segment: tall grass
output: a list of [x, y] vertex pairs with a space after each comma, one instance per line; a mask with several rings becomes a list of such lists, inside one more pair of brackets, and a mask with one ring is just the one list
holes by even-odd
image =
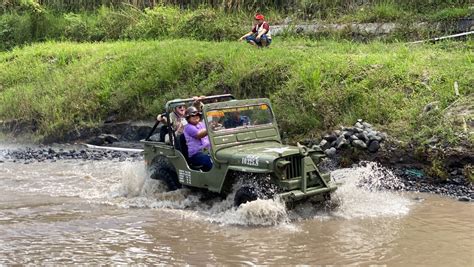
[[453, 90], [453, 82], [458, 82], [462, 98], [472, 96], [474, 80], [473, 72], [474, 45], [472, 40], [465, 43], [444, 43], [437, 45], [419, 45], [371, 43], [366, 45], [346, 42], [296, 40], [274, 45], [269, 49], [258, 49], [236, 42], [208, 42], [180, 39], [171, 41], [154, 41], [102, 43], [98, 44], [50, 43], [38, 44], [9, 52], [0, 53], [0, 119], [17, 119], [23, 121], [35, 121], [41, 135], [61, 135], [80, 126], [98, 123], [113, 113], [122, 119], [151, 119], [162, 110], [164, 103], [171, 98], [205, 94], [234, 93], [238, 98], [255, 97], [268, 97], [272, 99], [282, 130], [294, 136], [316, 133], [342, 124], [348, 125], [361, 118], [387, 129], [390, 133], [400, 136], [406, 136], [424, 131], [420, 138], [437, 134], [446, 134], [451, 126], [441, 116], [434, 113], [426, 115], [422, 112], [424, 105], [436, 101], [442, 111], [457, 99]]
[[[314, 12], [324, 10], [328, 10], [332, 12], [339, 12], [380, 3], [386, 2], [386, 0], [285, 0], [262, 0], [258, 1], [252, 0], [27, 0], [22, 2], [34, 2], [57, 10], [69, 12], [69, 11], [92, 10], [104, 5], [117, 7], [124, 4], [131, 5], [141, 8], [154, 7], [158, 5], [175, 5], [184, 8], [196, 8], [203, 5], [211, 7], [234, 11], [241, 10], [247, 11], [250, 10], [264, 10], [270, 8], [276, 8], [282, 10], [296, 10], [304, 8], [308, 11]], [[397, 5], [407, 9], [413, 9], [417, 11], [449, 7], [470, 4], [469, 0], [432, 0], [428, 1], [420, 0], [396, 0]], [[9, 7], [11, 8], [20, 5], [21, 0], [1, 0], [0, 6]]]
[[[250, 29], [253, 12], [222, 12], [217, 8], [201, 7], [194, 9], [181, 9], [175, 6], [156, 5], [152, 8], [140, 9], [132, 5], [128, 5], [116, 7], [103, 5], [92, 11], [70, 12], [56, 12], [49, 7], [45, 7], [32, 0], [30, 1], [21, 1], [18, 9], [9, 11], [0, 15], [0, 50], [6, 50], [21, 45], [48, 40], [85, 42], [94, 41], [127, 40], [140, 40], [180, 38], [184, 37], [199, 40], [212, 40], [216, 41], [235, 40]], [[334, 12], [335, 17], [329, 17], [320, 13], [323, 7], [314, 7], [318, 2], [307, 1], [310, 8], [319, 10], [315, 13], [304, 8], [289, 16], [294, 18], [298, 22], [305, 18], [311, 18], [315, 15], [339, 22], [398, 22], [403, 25], [398, 31], [383, 37], [387, 40], [407, 40], [425, 38], [451, 31], [449, 27], [426, 30], [422, 27], [413, 27], [413, 19], [417, 17], [412, 11], [403, 9], [402, 5], [397, 4], [392, 0], [384, 1], [375, 1], [365, 8], [354, 9], [353, 13], [341, 12]], [[441, 21], [447, 21], [470, 16], [474, 14], [474, 10], [458, 7], [449, 7], [422, 16], [417, 18]], [[282, 23], [286, 15], [280, 11], [274, 9], [266, 12], [267, 18], [271, 25]], [[334, 37], [350, 39], [354, 37], [351, 31], [329, 31], [318, 35], [327, 35]], [[348, 4], [353, 2], [336, 1], [331, 8], [340, 8], [343, 3]], [[298, 16], [298, 12], [303, 12], [304, 16]], [[61, 3], [60, 0], [47, 3]], [[326, 6], [330, 3], [322, 1]], [[108, 1], [97, 1], [104, 3]]]

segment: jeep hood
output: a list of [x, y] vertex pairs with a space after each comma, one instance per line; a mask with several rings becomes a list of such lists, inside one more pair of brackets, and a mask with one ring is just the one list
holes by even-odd
[[238, 145], [218, 150], [216, 153], [216, 158], [220, 161], [228, 162], [230, 165], [239, 166], [255, 169], [265, 169], [267, 170], [272, 168], [274, 160], [279, 158], [296, 154], [299, 154], [299, 149], [295, 146], [285, 145], [275, 142], [263, 142], [259, 143], [255, 143]]

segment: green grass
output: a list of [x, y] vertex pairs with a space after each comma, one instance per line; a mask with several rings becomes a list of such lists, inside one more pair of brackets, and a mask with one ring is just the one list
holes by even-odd
[[465, 8], [451, 7], [449, 8], [445, 8], [431, 14], [427, 15], [427, 19], [434, 21], [447, 21], [460, 19], [465, 18], [474, 18], [474, 7], [470, 8]]
[[75, 128], [99, 123], [109, 115], [116, 114], [122, 119], [151, 119], [161, 112], [166, 101], [176, 97], [231, 92], [239, 98], [252, 97], [271, 97], [282, 130], [295, 137], [317, 133], [342, 125], [352, 125], [358, 117], [375, 124], [398, 137], [424, 139], [435, 135], [454, 143], [452, 125], [439, 114], [422, 114], [423, 106], [437, 100], [441, 111], [457, 99], [453, 90], [453, 82], [458, 80], [461, 97], [472, 95], [474, 80], [474, 44], [472, 40], [462, 43], [445, 42], [435, 45], [426, 44], [420, 45], [372, 43], [368, 44], [297, 39], [274, 43], [270, 49], [256, 49], [239, 42], [207, 42], [182, 39], [180, 40], [119, 42], [109, 43], [43, 43], [0, 53], [0, 120], [16, 119], [36, 122], [39, 128], [38, 135], [62, 135]]
[[[23, 2], [18, 8], [13, 8], [9, 5], [5, 12], [1, 12], [2, 8], [0, 3], [0, 51], [27, 44], [49, 40], [82, 42], [128, 40], [157, 40], [183, 38], [202, 40], [224, 41], [235, 40], [250, 30], [255, 10], [236, 9], [231, 12], [218, 7], [200, 6], [194, 9], [181, 9], [175, 6], [157, 6], [153, 8], [139, 9], [130, 5], [110, 7], [91, 5], [92, 11], [87, 8], [68, 13], [61, 8], [66, 6], [64, 1], [51, 1], [49, 5], [41, 6], [32, 0]], [[431, 37], [453, 31], [454, 24], [444, 29], [428, 25], [424, 27], [414, 27], [416, 22], [454, 21], [458, 19], [473, 17], [473, 9], [463, 0], [455, 0], [443, 4], [441, 0], [432, 1], [425, 7], [421, 1], [412, 2], [408, 1], [379, 0], [361, 5], [354, 0], [328, 1], [296, 1], [302, 8], [279, 8], [275, 7], [265, 10], [266, 20], [272, 25], [287, 23], [287, 18], [291, 18], [292, 23], [356, 23], [379, 22], [394, 22], [400, 25], [399, 30], [382, 37], [388, 40], [408, 40]], [[342, 39], [351, 39], [355, 36], [351, 31], [331, 31], [321, 34]], [[76, 3], [78, 8], [82, 5], [89, 6], [86, 1]], [[364, 36], [364, 38], [375, 38], [380, 36]], [[252, 2], [256, 5], [262, 4], [258, 1]], [[293, 36], [298, 35], [293, 32], [288, 34]], [[239, 1], [242, 5], [247, 1]]]

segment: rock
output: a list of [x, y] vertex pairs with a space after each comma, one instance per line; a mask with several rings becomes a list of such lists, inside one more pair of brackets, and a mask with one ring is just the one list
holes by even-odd
[[353, 147], [365, 149], [367, 148], [367, 145], [365, 144], [366, 143], [360, 140], [355, 140], [351, 143], [355, 146]]
[[365, 142], [369, 141], [369, 139], [365, 133], [361, 132], [362, 133], [357, 133], [355, 136], [360, 140], [364, 141]]
[[358, 124], [359, 123], [362, 123], [363, 121], [363, 119], [357, 119]]
[[352, 127], [352, 131], [354, 134], [358, 133], [362, 133], [363, 131], [363, 129], [362, 128]]
[[356, 128], [363, 129], [363, 125], [359, 122], [358, 122], [354, 125]]
[[380, 147], [379, 141], [375, 140], [371, 141], [368, 147], [368, 151], [372, 153], [373, 153], [377, 152]]
[[427, 143], [430, 144], [435, 144], [439, 142], [439, 139], [436, 137], [434, 136], [428, 140]]
[[349, 141], [353, 142], [355, 140], [359, 140], [357, 136], [356, 135], [352, 135], [349, 137]]
[[459, 197], [458, 200], [458, 201], [467, 202], [471, 201], [471, 199], [470, 198], [466, 196], [461, 196], [463, 197]]
[[319, 143], [319, 147], [324, 150], [330, 148], [331, 146], [329, 141], [328, 143], [328, 141], [324, 139]]
[[433, 110], [437, 110], [438, 108], [438, 103], [440, 102], [436, 101], [434, 102], [428, 103], [423, 109], [423, 113], [427, 113]]
[[352, 131], [345, 131], [341, 134], [347, 139], [354, 134]]
[[382, 132], [377, 132], [377, 136], [381, 137], [381, 141], [386, 140], [387, 140], [388, 136], [386, 133]]
[[349, 142], [345, 139], [344, 135], [340, 135], [342, 136], [339, 136], [337, 140], [334, 142], [336, 142], [335, 146], [338, 150], [339, 149], [349, 144]]
[[101, 138], [103, 138], [105, 142], [112, 144], [112, 143], [120, 141], [119, 140], [116, 135], [110, 134], [102, 134], [98, 137]]
[[365, 129], [371, 129], [372, 127], [372, 125], [366, 122], [363, 122], [362, 124]]
[[109, 116], [105, 119], [104, 123], [111, 123], [116, 121], [117, 120], [117, 116], [115, 115], [111, 115]]
[[91, 138], [87, 142], [88, 144], [100, 146], [105, 144], [105, 138], [100, 136], [99, 136]]
[[336, 154], [336, 148], [332, 147], [330, 148], [325, 150], [324, 152], [329, 158], [333, 158]]
[[337, 138], [337, 136], [333, 133], [329, 134], [328, 134], [323, 137], [323, 139], [328, 141], [330, 143], [336, 140]]

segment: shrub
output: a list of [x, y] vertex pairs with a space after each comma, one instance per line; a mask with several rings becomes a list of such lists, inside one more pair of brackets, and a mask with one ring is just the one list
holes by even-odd
[[64, 31], [64, 37], [69, 40], [78, 41], [87, 41], [91, 39], [91, 36], [89, 26], [86, 20], [81, 15], [72, 13], [69, 13], [64, 15], [65, 24]]
[[171, 35], [169, 34], [175, 30], [175, 25], [179, 19], [180, 12], [177, 8], [159, 6], [152, 9], [145, 9], [142, 15], [139, 19], [137, 23], [129, 26], [125, 31], [124, 36], [129, 39], [154, 39], [161, 38]]
[[455, 20], [463, 18], [467, 18], [469, 17], [474, 18], [474, 9], [460, 8], [445, 8], [427, 17], [431, 20], [438, 21], [446, 21]]
[[184, 18], [180, 21], [177, 29], [175, 33], [175, 37], [191, 38], [199, 40], [213, 40], [217, 41], [228, 40], [235, 40], [242, 34], [242, 30], [234, 16], [222, 13], [217, 13], [216, 10], [211, 9], [201, 8], [184, 15]]
[[31, 42], [33, 38], [30, 31], [31, 25], [30, 17], [27, 15], [7, 14], [0, 17], [0, 50], [7, 50], [12, 48], [17, 45], [20, 45]]

